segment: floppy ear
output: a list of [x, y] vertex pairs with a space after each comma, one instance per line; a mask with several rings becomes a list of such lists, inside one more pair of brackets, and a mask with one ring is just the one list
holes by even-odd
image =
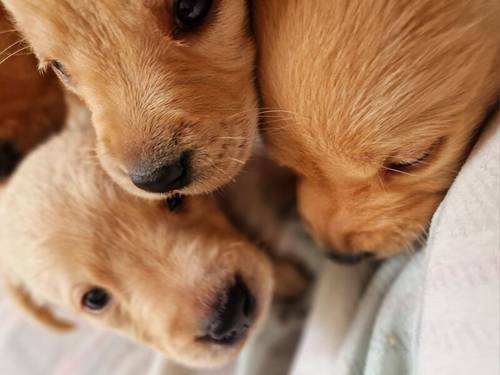
[[16, 285], [7, 280], [5, 284], [6, 289], [9, 294], [21, 309], [37, 322], [56, 331], [65, 332], [74, 329], [74, 324], [70, 322], [57, 317], [49, 307], [36, 303], [28, 291], [21, 285]]

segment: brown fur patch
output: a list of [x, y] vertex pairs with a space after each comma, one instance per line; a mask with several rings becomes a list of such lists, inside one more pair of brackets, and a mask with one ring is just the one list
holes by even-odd
[[[24, 43], [20, 34], [15, 31], [1, 4], [0, 7], [0, 58], [0, 144], [3, 144], [20, 158], [33, 148], [62, 127], [65, 115], [65, 108], [63, 92], [55, 76], [51, 73], [42, 75], [38, 72], [36, 59], [30, 52], [30, 48]], [[0, 156], [0, 161], [10, 162], [10, 158]], [[5, 170], [10, 169], [6, 165]]]

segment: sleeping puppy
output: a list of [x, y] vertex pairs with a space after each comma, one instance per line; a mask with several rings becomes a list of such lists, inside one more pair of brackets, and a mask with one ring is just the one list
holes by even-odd
[[20, 160], [30, 150], [62, 127], [65, 115], [65, 108], [63, 92], [56, 77], [51, 73], [43, 76], [39, 74], [35, 57], [27, 52], [29, 48], [24, 44], [21, 37], [13, 28], [1, 4], [0, 5], [0, 183], [12, 173]]
[[137, 195], [161, 199], [176, 192], [191, 194], [211, 191], [232, 180], [249, 156], [257, 127], [256, 91], [254, 87], [255, 52], [246, 0], [145, 0], [124, 2], [120, 0], [3, 0], [40, 61], [41, 68], [52, 68], [68, 88], [78, 94], [91, 110], [98, 140], [97, 155], [105, 170], [124, 188]]
[[411, 248], [413, 242], [422, 238], [434, 211], [453, 180], [470, 146], [480, 122], [496, 99], [498, 91], [499, 35], [498, 31], [499, 3], [493, 0], [430, 0], [403, 2], [398, 0], [340, 1], [305, 1], [260, 0], [255, 2], [255, 26], [259, 51], [259, 82], [268, 119], [262, 131], [273, 159], [295, 171], [298, 176], [298, 200], [303, 219], [319, 242], [339, 261], [354, 262], [373, 255], [382, 258]]
[[175, 197], [165, 202], [140, 199], [128, 194], [115, 184], [101, 168], [95, 154], [95, 135], [91, 127], [72, 127], [54, 138], [26, 158], [0, 195], [0, 272], [11, 295], [28, 313], [42, 322], [60, 330], [71, 329], [72, 323], [61, 318], [52, 310], [55, 305], [76, 313], [162, 351], [168, 357], [189, 366], [219, 366], [234, 358], [265, 316], [270, 302], [273, 282], [270, 263], [265, 255], [235, 231], [209, 196], [192, 197], [187, 202]]

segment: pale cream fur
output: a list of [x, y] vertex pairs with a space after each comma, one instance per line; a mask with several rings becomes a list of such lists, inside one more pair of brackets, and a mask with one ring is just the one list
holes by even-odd
[[[499, 25], [499, 2], [492, 0], [429, 0], [417, 1], [383, 0], [356, 1], [346, 0], [257, 0], [256, 4], [255, 25], [259, 50], [259, 81], [267, 114], [264, 135], [271, 154], [278, 162], [292, 168], [299, 176], [298, 197], [302, 216], [319, 242], [336, 252], [346, 254], [373, 252], [382, 257], [412, 248], [412, 243], [424, 234], [432, 214], [453, 180], [467, 152], [481, 121], [497, 98], [499, 85], [498, 72], [500, 39]], [[394, 168], [395, 163], [409, 163], [428, 153], [426, 159], [409, 168]]]
[[[172, 359], [191, 366], [213, 366], [225, 363], [237, 355], [246, 339], [235, 345], [226, 346], [198, 340], [218, 298], [239, 273], [255, 297], [257, 304], [257, 320], [248, 333], [253, 334], [265, 315], [270, 302], [272, 286], [271, 268], [267, 257], [233, 229], [210, 196], [191, 197], [180, 212], [172, 213], [159, 201], [143, 200], [127, 193], [114, 183], [102, 169], [95, 153], [95, 135], [88, 122], [82, 126], [73, 126], [32, 153], [21, 165], [0, 195], [0, 272], [13, 296], [25, 310], [42, 322], [60, 330], [70, 329], [72, 323], [60, 319], [52, 311], [52, 306], [58, 306], [83, 315], [99, 324], [109, 327], [157, 349]], [[82, 295], [93, 285], [104, 288], [112, 294], [111, 304], [101, 313], [91, 314], [81, 307]]]

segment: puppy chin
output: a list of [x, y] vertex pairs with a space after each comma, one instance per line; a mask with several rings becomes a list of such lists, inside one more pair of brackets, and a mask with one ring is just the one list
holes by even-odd
[[176, 362], [189, 368], [198, 369], [213, 369], [222, 367], [230, 363], [236, 359], [240, 353], [245, 343], [244, 341], [236, 347], [222, 347], [211, 344], [199, 344], [194, 343], [193, 346], [183, 348], [183, 350], [178, 352], [174, 350], [166, 356], [170, 358], [174, 358]]
[[425, 239], [425, 232], [422, 225], [415, 223], [415, 230], [410, 230], [402, 232], [389, 229], [385, 230], [379, 230], [372, 232], [362, 232], [352, 235], [349, 241], [353, 254], [371, 254], [374, 259], [384, 259], [396, 255], [400, 253], [416, 251]]

